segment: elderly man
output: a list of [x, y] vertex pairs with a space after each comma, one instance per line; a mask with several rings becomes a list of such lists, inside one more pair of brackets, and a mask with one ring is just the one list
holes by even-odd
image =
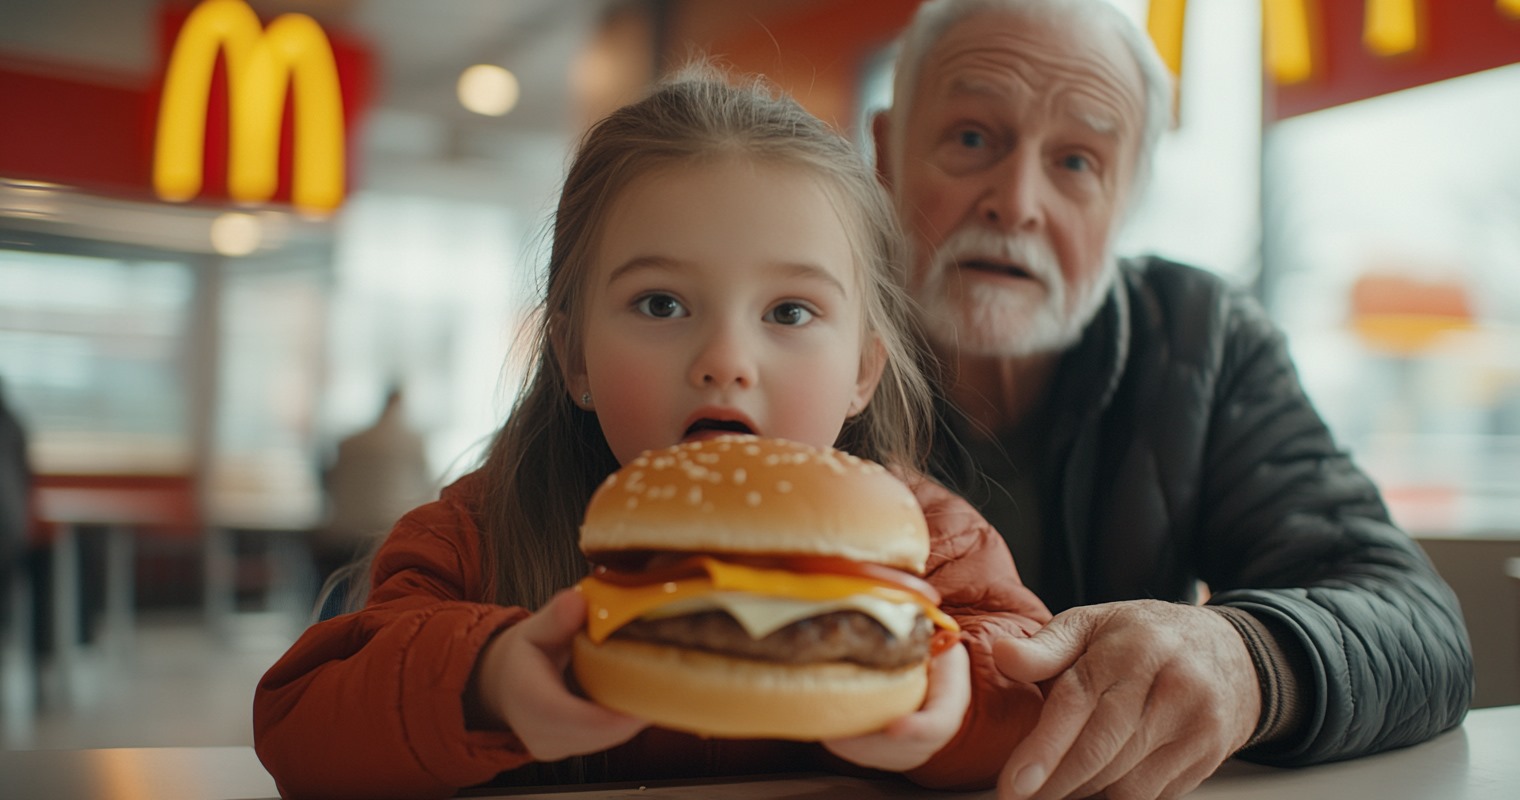
[[[1118, 260], [1111, 251], [1117, 230], [1144, 183], [1152, 150], [1169, 116], [1170, 80], [1144, 33], [1103, 0], [935, 0], [924, 5], [905, 34], [892, 108], [874, 121], [879, 163], [914, 248], [910, 279], [930, 341], [944, 362], [948, 412], [936, 443], [942, 479], [977, 503], [1008, 540], [1026, 580], [1059, 615], [1033, 639], [1000, 644], [998, 667], [1013, 679], [1040, 683], [1048, 698], [1037, 727], [1013, 750], [1000, 782], [1002, 796], [1050, 798], [1106, 793], [1109, 798], [1174, 797], [1193, 788], [1233, 754], [1287, 766], [1345, 758], [1419, 742], [1460, 722], [1471, 699], [1471, 652], [1456, 600], [1411, 539], [1392, 524], [1375, 486], [1337, 447], [1300, 387], [1281, 336], [1256, 304], [1204, 272], [1156, 259]], [[1194, 604], [1200, 580], [1212, 591], [1205, 605]]]

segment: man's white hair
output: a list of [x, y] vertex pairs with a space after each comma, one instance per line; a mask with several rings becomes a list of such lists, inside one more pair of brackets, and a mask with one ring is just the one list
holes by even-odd
[[908, 115], [924, 59], [947, 31], [957, 22], [976, 13], [995, 12], [1032, 16], [1076, 24], [1106, 24], [1119, 35], [1139, 67], [1145, 92], [1145, 118], [1133, 177], [1125, 208], [1133, 208], [1135, 200], [1142, 195], [1149, 179], [1156, 145], [1172, 116], [1173, 80], [1148, 34], [1108, 0], [930, 0], [921, 5], [901, 37], [901, 48], [896, 64], [890, 120], [893, 175], [900, 175]]

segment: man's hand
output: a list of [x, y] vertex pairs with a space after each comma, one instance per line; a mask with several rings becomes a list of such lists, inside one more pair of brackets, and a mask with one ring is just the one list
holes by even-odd
[[1029, 640], [1004, 639], [993, 646], [996, 666], [1011, 679], [1040, 683], [1047, 695], [1037, 727], [1014, 749], [999, 781], [999, 798], [1085, 798], [1103, 792], [1109, 800], [1177, 797], [1193, 789], [1248, 740], [1260, 716], [1260, 691], [1254, 666], [1242, 638], [1229, 623], [1214, 612], [1200, 607], [1156, 601], [1134, 601], [1075, 608], [1061, 614]]

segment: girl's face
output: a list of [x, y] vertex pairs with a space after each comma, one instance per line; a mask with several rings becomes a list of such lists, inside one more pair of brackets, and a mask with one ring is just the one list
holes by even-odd
[[736, 430], [823, 446], [833, 445], [846, 419], [865, 407], [880, 377], [884, 359], [879, 344], [864, 332], [861, 282], [843, 221], [818, 177], [801, 168], [724, 157], [713, 162], [656, 169], [630, 182], [611, 203], [587, 279], [583, 352], [566, 360], [568, 385], [577, 403], [588, 390], [603, 432], [619, 462], [626, 463], [643, 451]]

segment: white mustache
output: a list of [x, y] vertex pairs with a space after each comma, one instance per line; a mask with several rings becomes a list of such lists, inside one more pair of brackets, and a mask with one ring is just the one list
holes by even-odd
[[937, 247], [933, 260], [936, 272], [943, 274], [958, 263], [980, 260], [1008, 262], [1019, 266], [1049, 287], [1062, 282], [1059, 263], [1048, 241], [1043, 236], [1025, 235], [1004, 235], [979, 227], [969, 227], [956, 230]]

